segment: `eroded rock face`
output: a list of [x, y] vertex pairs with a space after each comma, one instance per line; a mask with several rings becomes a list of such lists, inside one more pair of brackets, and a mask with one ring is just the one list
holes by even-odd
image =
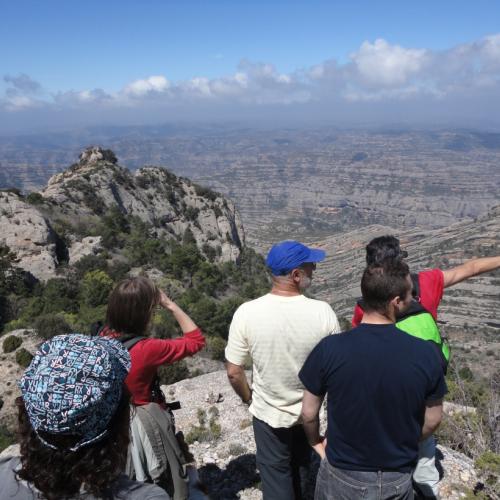
[[68, 263], [72, 265], [76, 263], [84, 257], [90, 255], [97, 255], [102, 248], [101, 242], [102, 238], [99, 236], [90, 236], [84, 238], [80, 241], [76, 241], [72, 244], [68, 250], [69, 255], [69, 259]]
[[118, 165], [111, 152], [97, 148], [92, 148], [80, 154], [80, 162], [64, 172], [56, 175], [51, 178], [46, 189], [41, 192], [42, 196], [59, 206], [63, 214], [74, 220], [84, 221], [88, 218], [101, 216], [112, 207], [118, 207], [123, 214], [137, 217], [154, 227], [157, 237], [182, 238], [187, 228], [191, 231], [200, 250], [216, 262], [236, 261], [244, 243], [244, 232], [240, 217], [233, 203], [218, 193], [196, 185], [187, 179], [178, 177], [165, 169], [157, 167], [145, 167], [133, 174], [125, 168]]
[[31, 273], [35, 278], [44, 281], [54, 276], [58, 261], [56, 251], [56, 236], [49, 223], [37, 209], [23, 201], [17, 194], [10, 192], [0, 192], [0, 243], [9, 247], [19, 260], [17, 266]]

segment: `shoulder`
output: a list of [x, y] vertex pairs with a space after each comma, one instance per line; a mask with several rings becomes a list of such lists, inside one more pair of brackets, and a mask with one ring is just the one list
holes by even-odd
[[335, 314], [331, 306], [331, 305], [324, 301], [307, 297], [304, 296], [304, 300], [306, 305], [311, 308], [313, 308], [319, 311], [323, 311], [329, 314]]
[[443, 270], [436, 268], [434, 269], [426, 270], [418, 273], [418, 277], [420, 286], [422, 287], [430, 283], [443, 280]]
[[266, 306], [270, 301], [269, 293], [267, 294], [252, 300], [243, 303], [236, 309], [236, 313], [242, 313]]

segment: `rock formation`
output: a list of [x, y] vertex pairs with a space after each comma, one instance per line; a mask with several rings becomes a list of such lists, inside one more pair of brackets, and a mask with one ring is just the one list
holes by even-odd
[[155, 237], [180, 240], [189, 229], [200, 250], [216, 262], [237, 261], [245, 241], [243, 227], [238, 213], [233, 203], [218, 193], [193, 183], [188, 179], [178, 177], [165, 169], [157, 167], [145, 167], [133, 174], [127, 169], [119, 165], [112, 151], [94, 147], [86, 150], [81, 154], [78, 162], [65, 171], [53, 176], [45, 189], [35, 196], [36, 202], [29, 204], [30, 197], [26, 198], [15, 192], [0, 192], [0, 244], [7, 245], [19, 260], [19, 266], [43, 281], [55, 276], [61, 258], [73, 264], [86, 255], [98, 253], [101, 238], [85, 234], [86, 228], [96, 223], [113, 208], [117, 209], [124, 215], [138, 218], [152, 227]]
[[0, 192], [0, 244], [9, 247], [12, 252], [16, 254], [18, 261], [17, 265], [27, 271], [40, 280], [46, 280], [54, 275], [58, 261], [56, 250], [56, 236], [47, 219], [34, 207], [25, 202], [16, 192]]

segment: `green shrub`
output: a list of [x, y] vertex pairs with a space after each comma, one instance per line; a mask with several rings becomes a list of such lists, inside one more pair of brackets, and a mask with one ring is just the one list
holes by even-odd
[[85, 305], [92, 307], [96, 307], [100, 305], [106, 304], [110, 293], [113, 287], [113, 282], [109, 276], [102, 270], [88, 271], [84, 276], [80, 286], [80, 292], [81, 298]]
[[207, 414], [205, 410], [198, 407], [197, 414], [199, 425], [192, 427], [186, 435], [185, 439], [188, 444], [192, 444], [196, 441], [201, 442], [210, 442], [215, 441], [220, 438], [222, 432], [221, 427], [218, 421], [219, 411], [214, 405], [209, 410], [210, 418], [207, 425]]
[[478, 457], [475, 461], [475, 466], [478, 471], [480, 475], [484, 480], [487, 487], [491, 487], [500, 486], [500, 454], [494, 453], [491, 451], [487, 451]]
[[174, 363], [167, 365], [161, 366], [158, 370], [158, 376], [160, 380], [160, 385], [169, 385], [185, 379], [189, 377], [189, 370], [185, 361], [181, 360]]
[[207, 337], [207, 350], [211, 358], [215, 360], [221, 361], [225, 361], [225, 353], [226, 341], [220, 337], [216, 336]]
[[27, 368], [31, 362], [32, 358], [33, 360], [33, 355], [28, 351], [24, 348], [20, 348], [16, 353], [15, 358], [17, 363], [24, 368]]
[[40, 193], [36, 192], [30, 192], [25, 198], [28, 203], [33, 205], [37, 205], [42, 203], [44, 202], [44, 198], [43, 197]]
[[9, 353], [14, 351], [19, 347], [20, 347], [22, 343], [22, 339], [14, 335], [9, 335], [11, 336], [6, 337], [3, 342], [3, 349], [4, 353]]
[[34, 323], [34, 327], [37, 332], [38, 336], [44, 339], [49, 339], [57, 335], [66, 334], [71, 332], [72, 328], [66, 321], [62, 315], [58, 314], [46, 314], [40, 316], [36, 319]]

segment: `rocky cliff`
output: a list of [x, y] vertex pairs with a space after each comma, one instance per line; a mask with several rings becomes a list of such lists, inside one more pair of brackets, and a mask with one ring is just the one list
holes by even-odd
[[94, 147], [86, 150], [80, 155], [79, 162], [50, 179], [46, 188], [25, 198], [14, 191], [0, 193], [0, 244], [7, 245], [19, 258], [19, 266], [33, 274], [37, 279], [44, 280], [54, 276], [60, 261], [68, 260], [73, 263], [86, 254], [95, 253], [99, 248], [99, 238], [89, 234], [89, 228], [113, 209], [128, 217], [136, 217], [151, 226], [155, 237], [180, 240], [189, 229], [200, 251], [216, 262], [236, 261], [244, 243], [244, 233], [242, 223], [233, 203], [218, 193], [193, 183], [188, 179], [176, 176], [164, 168], [156, 167], [143, 167], [134, 174], [119, 165], [112, 151]]

